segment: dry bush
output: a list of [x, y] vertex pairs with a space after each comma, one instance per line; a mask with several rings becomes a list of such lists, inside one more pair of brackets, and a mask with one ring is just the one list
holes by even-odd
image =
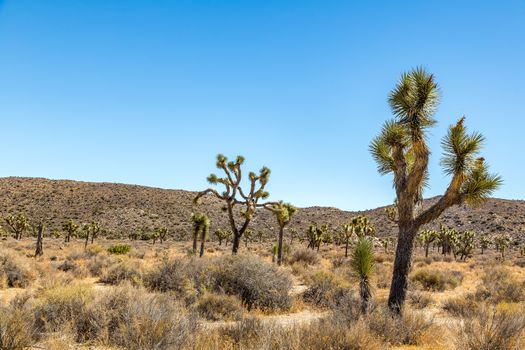
[[453, 316], [460, 317], [471, 317], [479, 309], [479, 305], [474, 296], [474, 295], [469, 294], [459, 297], [453, 297], [445, 300], [442, 304], [442, 308], [448, 313]]
[[13, 350], [24, 349], [30, 347], [35, 343], [36, 334], [33, 327], [31, 313], [24, 308], [13, 305], [7, 307], [0, 307], [0, 349]]
[[482, 277], [482, 280], [477, 289], [475, 295], [477, 299], [487, 301], [496, 304], [500, 302], [519, 302], [525, 300], [524, 283], [513, 276], [511, 272], [505, 267], [499, 266], [492, 269]]
[[213, 283], [216, 290], [223, 291], [227, 294], [233, 295], [237, 295], [248, 309], [255, 308], [266, 310], [286, 310], [290, 308], [292, 304], [292, 298], [288, 295], [292, 285], [290, 277], [284, 270], [280, 269], [273, 264], [268, 263], [257, 257], [249, 256], [240, 255], [223, 257], [215, 262], [215, 266], [212, 272]]
[[304, 265], [313, 265], [318, 264], [320, 260], [318, 254], [313, 251], [314, 250], [306, 249], [302, 249], [295, 251], [289, 259], [288, 261], [291, 266], [295, 263], [300, 263]]
[[236, 297], [232, 296], [217, 294], [207, 293], [198, 300], [195, 307], [200, 316], [212, 321], [227, 320], [236, 320], [240, 319], [243, 313], [243, 308], [241, 302]]
[[104, 273], [100, 279], [101, 282], [112, 285], [117, 285], [125, 281], [128, 281], [135, 285], [142, 285], [143, 274], [141, 266], [137, 261], [124, 261], [112, 266]]
[[523, 315], [523, 310], [519, 311], [497, 310], [496, 307], [481, 307], [472, 317], [463, 319], [457, 341], [457, 345], [459, 349], [470, 350], [516, 350], [523, 349], [525, 345], [523, 342], [523, 334], [525, 327], [525, 315]]
[[116, 264], [117, 263], [117, 259], [111, 256], [104, 254], [99, 254], [92, 257], [87, 261], [86, 266], [90, 274], [95, 277], [100, 277], [106, 272], [108, 268]]
[[411, 306], [418, 309], [422, 309], [426, 308], [434, 302], [434, 301], [430, 293], [418, 291], [414, 291], [409, 291], [408, 296], [408, 300]]
[[78, 341], [88, 341], [130, 349], [176, 349], [181, 348], [191, 334], [195, 332], [191, 321], [184, 309], [165, 296], [147, 293], [143, 290], [127, 286], [117, 287], [103, 293], [94, 299], [89, 305], [82, 316], [77, 318], [75, 326]]
[[88, 302], [92, 299], [93, 295], [91, 288], [85, 285], [74, 284], [68, 286], [58, 287], [44, 291], [36, 301], [34, 311], [35, 325], [38, 331], [56, 332], [61, 330], [73, 323], [76, 318], [83, 315]]
[[406, 307], [401, 315], [394, 314], [385, 307], [378, 307], [365, 318], [372, 333], [383, 339], [383, 341], [393, 345], [419, 345], [422, 335], [430, 329], [433, 325], [433, 320], [427, 318], [424, 314], [413, 311]]
[[445, 271], [441, 270], [433, 270], [424, 268], [416, 271], [410, 276], [411, 281], [420, 286], [423, 290], [439, 291], [443, 291], [449, 289], [453, 289], [457, 287], [461, 282], [463, 278], [463, 274], [459, 271], [449, 270]]
[[348, 289], [346, 283], [331, 272], [319, 271], [311, 276], [311, 283], [308, 289], [303, 293], [303, 299], [307, 302], [320, 307], [330, 307], [336, 305], [339, 299], [344, 296]]
[[0, 252], [0, 287], [7, 287], [24, 288], [28, 287], [35, 278], [34, 274], [28, 269], [26, 265], [17, 258], [5, 252]]

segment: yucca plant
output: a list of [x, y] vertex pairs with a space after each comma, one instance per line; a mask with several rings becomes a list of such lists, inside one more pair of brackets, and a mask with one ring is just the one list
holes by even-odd
[[63, 225], [63, 229], [65, 232], [66, 233], [65, 238], [65, 242], [70, 242], [72, 236], [76, 236], [75, 235], [80, 227], [74, 220], [70, 219]]
[[354, 273], [359, 277], [361, 304], [362, 313], [367, 313], [370, 299], [371, 297], [371, 287], [370, 280], [374, 267], [374, 263], [373, 244], [370, 238], [364, 237], [360, 237], [357, 242], [352, 254], [351, 267]]
[[284, 230], [285, 226], [289, 224], [293, 215], [299, 210], [292, 205], [288, 203], [284, 203], [280, 201], [276, 203], [267, 203], [264, 207], [275, 215], [279, 227], [277, 248], [278, 246], [277, 255], [277, 261], [278, 265], [282, 265], [283, 246], [283, 242]]
[[388, 304], [391, 310], [400, 313], [405, 302], [408, 283], [408, 274], [410, 269], [413, 251], [414, 241], [420, 228], [438, 218], [447, 208], [464, 203], [474, 206], [482, 203], [501, 185], [501, 177], [489, 173], [484, 158], [478, 156], [485, 137], [478, 133], [468, 134], [464, 122], [465, 118], [460, 118], [456, 124], [450, 127], [442, 142], [444, 153], [441, 163], [446, 174], [451, 176], [451, 180], [443, 196], [434, 204], [426, 208], [420, 208], [424, 188], [428, 182], [428, 168], [430, 151], [427, 144], [427, 130], [437, 123], [433, 116], [438, 105], [440, 97], [438, 86], [433, 76], [420, 67], [404, 74], [390, 94], [389, 103], [395, 118], [384, 124], [381, 132], [371, 143], [370, 150], [378, 165], [378, 171], [382, 174], [393, 174], [393, 181], [396, 194], [396, 206], [387, 214], [398, 224], [398, 240]]
[[206, 214], [198, 213], [192, 213], [191, 219], [193, 224], [193, 251], [192, 249], [193, 254], [196, 254], [197, 248], [197, 242], [199, 238], [201, 242], [199, 257], [202, 257], [204, 253], [205, 242], [207, 238], [210, 224], [210, 221]]

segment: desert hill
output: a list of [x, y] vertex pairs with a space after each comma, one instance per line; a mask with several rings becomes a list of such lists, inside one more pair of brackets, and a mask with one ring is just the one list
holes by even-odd
[[[127, 236], [130, 232], [147, 231], [161, 225], [167, 226], [172, 234], [180, 236], [190, 231], [189, 220], [192, 210], [204, 211], [209, 215], [212, 223], [211, 232], [220, 227], [228, 227], [225, 213], [221, 209], [221, 203], [211, 198], [205, 198], [202, 204], [197, 207], [191, 202], [196, 193], [190, 191], [161, 189], [142, 186], [110, 183], [95, 183], [64, 180], [51, 180], [40, 178], [0, 177], [0, 214], [2, 218], [9, 214], [23, 213], [32, 221], [44, 219], [50, 231], [56, 230], [60, 231], [63, 223], [69, 219], [84, 223], [93, 220], [99, 221], [104, 229]], [[525, 231], [525, 201], [498, 199], [491, 199], [483, 206], [476, 209], [469, 209], [463, 206], [449, 209], [442, 217], [442, 222], [462, 230], [470, 229], [480, 232], [492, 233], [505, 232], [520, 237]], [[302, 232], [312, 223], [327, 223], [334, 229], [355, 215], [362, 214], [369, 216], [379, 236], [392, 235], [395, 231], [395, 225], [386, 218], [384, 207], [358, 212], [351, 212], [328, 207], [303, 207], [294, 218], [290, 226]], [[252, 229], [272, 232], [276, 226], [273, 216], [262, 210], [253, 221]], [[425, 199], [424, 207], [428, 205], [438, 198]]]

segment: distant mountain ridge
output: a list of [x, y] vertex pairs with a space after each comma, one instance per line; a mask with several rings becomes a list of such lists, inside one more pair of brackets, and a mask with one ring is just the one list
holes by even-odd
[[[167, 226], [171, 233], [181, 234], [190, 231], [189, 219], [193, 210], [203, 211], [209, 215], [212, 223], [211, 232], [220, 227], [228, 228], [227, 218], [219, 201], [210, 197], [205, 198], [202, 204], [195, 206], [192, 200], [196, 193], [189, 191], [164, 189], [133, 185], [110, 183], [97, 183], [66, 180], [52, 180], [41, 178], [6, 177], [0, 179], [0, 214], [2, 218], [9, 214], [23, 213], [31, 220], [43, 219], [50, 230], [62, 231], [62, 224], [70, 218], [82, 223], [94, 220], [100, 222], [103, 228], [126, 235], [142, 230], [148, 231], [158, 226]], [[480, 208], [472, 209], [462, 206], [453, 207], [445, 212], [440, 221], [461, 230], [472, 230], [489, 233], [505, 232], [520, 238], [525, 235], [525, 200], [490, 199]], [[369, 216], [379, 236], [394, 235], [397, 227], [385, 216], [384, 207], [356, 212], [345, 211], [329, 207], [309, 207], [300, 209], [290, 225], [302, 232], [312, 223], [322, 224], [326, 223], [335, 229], [355, 215], [362, 214]], [[253, 220], [251, 229], [273, 231], [276, 225], [274, 217], [262, 209]], [[423, 206], [428, 206], [438, 198], [426, 199]], [[5, 227], [3, 219], [1, 225]]]

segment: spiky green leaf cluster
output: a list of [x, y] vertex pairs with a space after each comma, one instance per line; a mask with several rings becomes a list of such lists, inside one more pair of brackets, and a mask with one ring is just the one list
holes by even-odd
[[360, 237], [357, 242], [353, 251], [351, 263], [351, 267], [354, 273], [358, 275], [362, 279], [368, 280], [371, 276], [373, 271], [374, 265], [373, 243], [369, 238], [365, 237]]

